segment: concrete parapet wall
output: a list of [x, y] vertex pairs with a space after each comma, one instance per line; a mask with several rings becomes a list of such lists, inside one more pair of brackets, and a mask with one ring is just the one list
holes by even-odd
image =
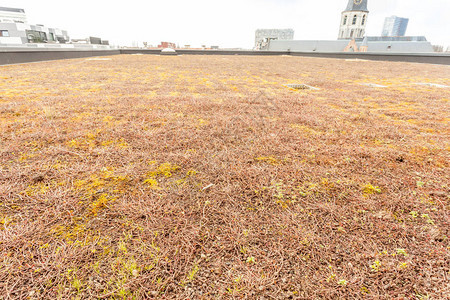
[[[309, 52], [287, 51], [261, 51], [239, 50], [203, 50], [181, 49], [177, 49], [176, 52], [180, 55], [248, 55], [253, 56], [257, 55], [262, 56], [275, 56], [286, 55], [310, 57], [332, 58], [345, 59], [361, 59], [366, 60], [389, 61], [423, 63], [437, 64], [450, 65], [450, 54], [439, 53], [415, 54], [408, 53], [408, 54], [393, 53], [391, 54], [381, 53], [361, 52], [357, 53], [351, 52]], [[159, 55], [162, 50], [154, 49], [121, 49], [121, 54], [142, 54]]]
[[[289, 54], [285, 51], [262, 51], [240, 50], [208, 50], [186, 49], [175, 49], [177, 54], [182, 55], [257, 55], [261, 56], [272, 55], [280, 55]], [[145, 54], [152, 54], [157, 55], [161, 54], [161, 49], [121, 49], [121, 54], [138, 54], [136, 53]]]
[[366, 52], [367, 53], [327, 53], [305, 52], [290, 52], [290, 55], [294, 56], [315, 57], [329, 58], [346, 59], [356, 59], [367, 60], [384, 61], [401, 62], [424, 63], [435, 64], [450, 65], [450, 54], [436, 54], [432, 53], [428, 54], [386, 54]]
[[[310, 57], [335, 58], [342, 59], [357, 59], [387, 61], [423, 63], [450, 65], [450, 55], [441, 53], [413, 54], [404, 54], [366, 53], [318, 52], [269, 51], [231, 50], [205, 50], [180, 49], [176, 50], [179, 55], [238, 55], [261, 56], [273, 56], [286, 55]], [[134, 49], [100, 50], [62, 49], [40, 48], [36, 49], [22, 48], [13, 48], [9, 47], [5, 48], [0, 48], [0, 65], [64, 59], [82, 58], [87, 57], [116, 55], [121, 54], [140, 54], [159, 55], [162, 51], [158, 49]]]
[[116, 55], [120, 54], [120, 50], [84, 50], [62, 49], [31, 49], [9, 48], [0, 48], [0, 65], [3, 65], [44, 61], [79, 58], [99, 56], [103, 56]]

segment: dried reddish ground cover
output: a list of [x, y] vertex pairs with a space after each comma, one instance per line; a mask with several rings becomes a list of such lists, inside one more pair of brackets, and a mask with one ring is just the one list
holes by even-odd
[[[449, 221], [449, 89], [415, 84], [420, 82], [450, 85], [449, 66], [289, 57], [115, 56], [107, 60], [71, 60], [0, 67], [0, 293], [2, 298], [115, 298], [293, 298], [442, 299], [450, 296]], [[307, 83], [321, 90], [291, 90], [282, 85], [292, 83]], [[362, 83], [382, 84], [384, 88], [367, 86]]]

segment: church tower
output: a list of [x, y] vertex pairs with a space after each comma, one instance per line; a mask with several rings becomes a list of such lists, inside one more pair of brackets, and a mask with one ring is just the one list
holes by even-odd
[[349, 0], [346, 10], [342, 12], [342, 15], [338, 39], [354, 39], [358, 40], [363, 38], [365, 34], [365, 29], [367, 22], [369, 12], [367, 8], [367, 0]]

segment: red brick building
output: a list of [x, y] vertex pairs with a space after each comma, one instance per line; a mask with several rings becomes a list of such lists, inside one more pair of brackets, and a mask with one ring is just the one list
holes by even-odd
[[159, 44], [158, 47], [159, 48], [170, 48], [174, 49], [176, 48], [176, 44], [175, 43], [167, 42], [161, 42], [160, 46]]

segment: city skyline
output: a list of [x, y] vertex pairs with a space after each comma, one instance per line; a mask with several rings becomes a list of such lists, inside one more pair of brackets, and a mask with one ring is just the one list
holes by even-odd
[[[158, 3], [130, 0], [125, 6], [104, 1], [89, 2], [85, 0], [65, 2], [61, 9], [60, 2], [49, 0], [43, 0], [38, 3], [30, 0], [0, 0], [0, 6], [25, 8], [29, 22], [67, 29], [72, 38], [84, 38], [91, 35], [110, 40], [112, 44], [130, 46], [137, 41], [141, 47], [144, 41], [156, 46], [160, 41], [170, 41], [180, 45], [189, 44], [193, 46], [208, 45], [218, 45], [223, 47], [253, 48], [255, 30], [259, 28], [291, 28], [295, 30], [295, 39], [324, 39], [335, 40], [338, 32], [341, 13], [346, 7], [348, 1], [344, 0], [337, 1], [333, 0], [317, 2], [298, 0], [264, 0], [260, 1], [252, 0], [241, 2], [234, 0], [219, 2], [196, 0], [188, 2], [175, 0], [168, 3]], [[410, 19], [407, 35], [424, 35], [432, 44], [450, 46], [450, 39], [445, 32], [446, 16], [450, 9], [450, 2], [443, 0], [429, 0], [425, 5], [417, 0], [381, 0], [377, 1], [369, 1], [368, 8], [370, 12], [366, 32], [367, 36], [379, 36], [386, 16], [399, 15]], [[417, 6], [421, 4], [421, 10], [417, 12]]]

